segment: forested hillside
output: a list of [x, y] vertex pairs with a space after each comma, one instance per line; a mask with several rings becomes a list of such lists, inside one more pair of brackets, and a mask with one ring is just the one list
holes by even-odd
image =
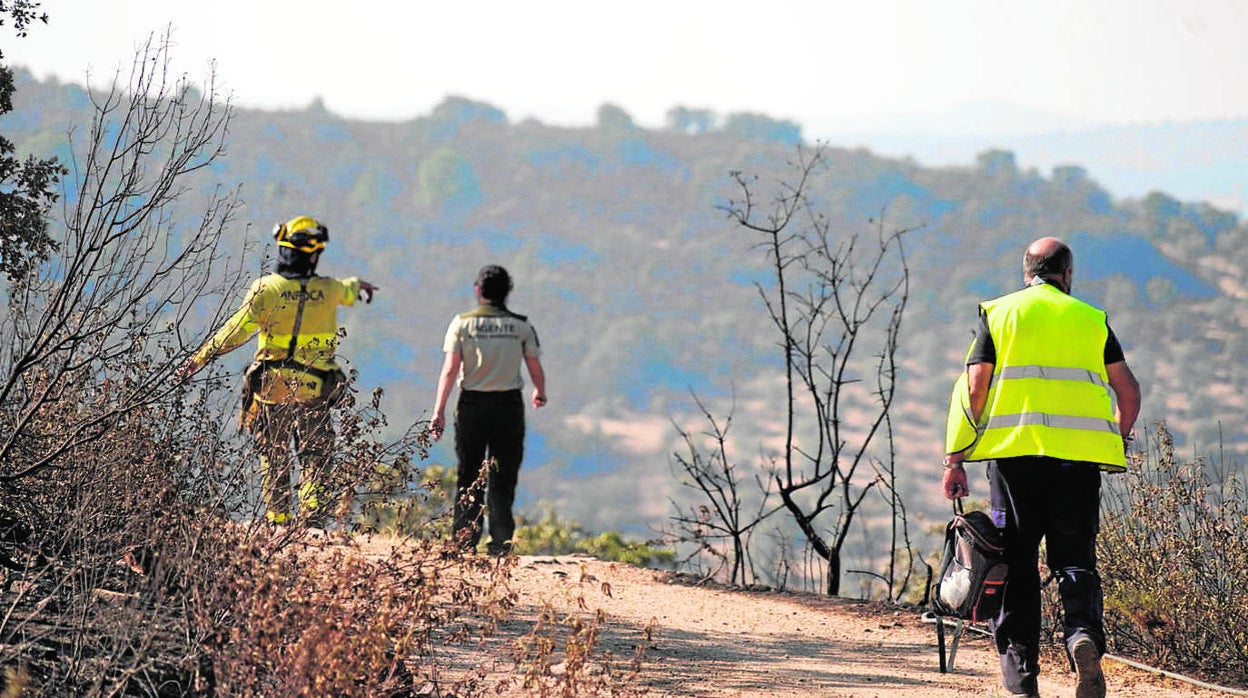
[[[735, 405], [733, 453], [749, 464], [767, 456], [781, 415], [780, 349], [753, 284], [769, 284], [766, 259], [720, 209], [734, 193], [729, 171], [743, 171], [768, 183], [784, 176], [802, 137], [796, 125], [755, 114], [715, 115], [674, 109], [668, 129], [642, 130], [620, 109], [604, 104], [595, 128], [559, 128], [532, 121], [515, 122], [491, 105], [450, 97], [430, 114], [398, 124], [343, 120], [315, 104], [305, 110], [275, 113], [239, 110], [231, 126], [227, 157], [204, 172], [183, 200], [188, 212], [215, 187], [241, 187], [245, 206], [236, 221], [232, 253], [260, 271], [273, 223], [303, 213], [327, 223], [332, 240], [321, 273], [362, 276], [382, 288], [372, 306], [344, 310], [348, 336], [342, 347], [364, 391], [385, 387], [385, 407], [396, 429], [426, 417], [440, 363], [442, 335], [452, 314], [471, 307], [474, 271], [485, 262], [505, 264], [517, 280], [512, 306], [534, 320], [543, 341], [551, 405], [530, 415], [529, 448], [521, 486], [521, 506], [533, 511], [543, 502], [588, 526], [639, 529], [661, 525], [678, 490], [668, 468], [679, 443], [672, 422], [695, 428], [700, 420], [691, 395], [725, 415]], [[1165, 418], [1189, 450], [1240, 461], [1248, 452], [1243, 393], [1248, 383], [1245, 226], [1232, 214], [1156, 192], [1138, 200], [1115, 200], [1075, 162], [1046, 173], [1019, 168], [1010, 152], [990, 149], [963, 166], [935, 169], [830, 144], [817, 198], [846, 234], [872, 235], [881, 216], [886, 229], [905, 228], [912, 290], [899, 349], [902, 371], [896, 418], [899, 469], [912, 512], [944, 511], [935, 495], [945, 402], [967, 341], [977, 300], [1014, 289], [1025, 243], [1044, 234], [1065, 238], [1076, 252], [1075, 294], [1106, 309], [1145, 391], [1141, 427]], [[62, 158], [72, 169], [71, 129], [88, 124], [89, 96], [82, 86], [36, 81], [20, 70], [14, 110], [0, 125], [22, 152]], [[240, 372], [250, 357], [241, 350], [225, 362]], [[449, 450], [440, 446], [432, 458], [449, 461]]]

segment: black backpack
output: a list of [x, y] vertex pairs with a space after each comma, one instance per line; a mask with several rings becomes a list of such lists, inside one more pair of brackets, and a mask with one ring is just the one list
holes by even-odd
[[934, 587], [933, 602], [937, 614], [977, 622], [982, 622], [995, 618], [1000, 608], [1007, 567], [1003, 560], [1003, 545], [1001, 532], [988, 515], [980, 511], [963, 512], [960, 498], [954, 504], [955, 515], [947, 525], [941, 565]]

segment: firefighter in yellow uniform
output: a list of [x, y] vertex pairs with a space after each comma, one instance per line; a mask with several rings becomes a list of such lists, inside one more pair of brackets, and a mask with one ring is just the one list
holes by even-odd
[[331, 468], [334, 433], [329, 410], [347, 387], [335, 357], [338, 340], [337, 306], [370, 302], [376, 287], [355, 277], [340, 279], [316, 275], [316, 266], [329, 238], [326, 226], [305, 215], [275, 226], [274, 235], [278, 248], [278, 270], [254, 281], [240, 307], [180, 369], [179, 378], [184, 380], [212, 360], [245, 344], [253, 334], [260, 334], [254, 360], [246, 373], [239, 425], [254, 434], [260, 454], [262, 474], [261, 487], [268, 521], [281, 524], [291, 522], [292, 443], [300, 464], [299, 513], [309, 525], [321, 525], [336, 505]]

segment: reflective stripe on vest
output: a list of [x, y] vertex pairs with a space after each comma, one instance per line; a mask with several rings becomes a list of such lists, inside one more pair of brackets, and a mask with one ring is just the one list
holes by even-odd
[[1108, 432], [1120, 437], [1118, 426], [1116, 422], [1092, 417], [1081, 417], [1057, 415], [1035, 412], [991, 416], [986, 425], [985, 429], [1008, 428], [1022, 426], [1043, 426], [1057, 428], [1091, 431]]
[[1027, 366], [1011, 366], [1003, 367], [996, 377], [999, 380], [1034, 378], [1052, 380], [1066, 380], [1091, 382], [1103, 388], [1107, 385], [1097, 373], [1086, 369], [1059, 367], [1050, 367], [1035, 365]]
[[[1005, 428], [1020, 426], [1040, 426], [1091, 431], [1106, 431], [1120, 436], [1116, 421], [1090, 417], [1082, 417], [1034, 412], [991, 416], [984, 429]], [[1063, 367], [1050, 367], [1035, 365], [1003, 367], [996, 376], [997, 380], [1033, 379], [1061, 381], [1079, 381], [1093, 384], [1103, 389], [1107, 388], [1106, 382], [1096, 373], [1088, 369]]]

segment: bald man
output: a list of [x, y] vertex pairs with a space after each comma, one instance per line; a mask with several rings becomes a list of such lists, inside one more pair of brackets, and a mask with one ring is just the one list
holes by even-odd
[[978, 326], [950, 404], [941, 491], [951, 500], [970, 495], [965, 462], [985, 461], [993, 520], [1003, 533], [1009, 570], [999, 614], [991, 624], [999, 655], [1004, 687], [1015, 696], [1038, 696], [1041, 590], [1037, 561], [1041, 539], [1046, 543], [1047, 565], [1057, 577], [1063, 610], [1066, 647], [1077, 670], [1077, 698], [1101, 698], [1107, 691], [1099, 659], [1105, 650], [1101, 582], [1096, 565], [1101, 473], [1126, 470], [1125, 449], [1140, 408], [1140, 390], [1104, 312], [1071, 296], [1074, 267], [1072, 250], [1059, 239], [1048, 237], [1034, 241], [1023, 256], [1023, 289], [980, 304]]

